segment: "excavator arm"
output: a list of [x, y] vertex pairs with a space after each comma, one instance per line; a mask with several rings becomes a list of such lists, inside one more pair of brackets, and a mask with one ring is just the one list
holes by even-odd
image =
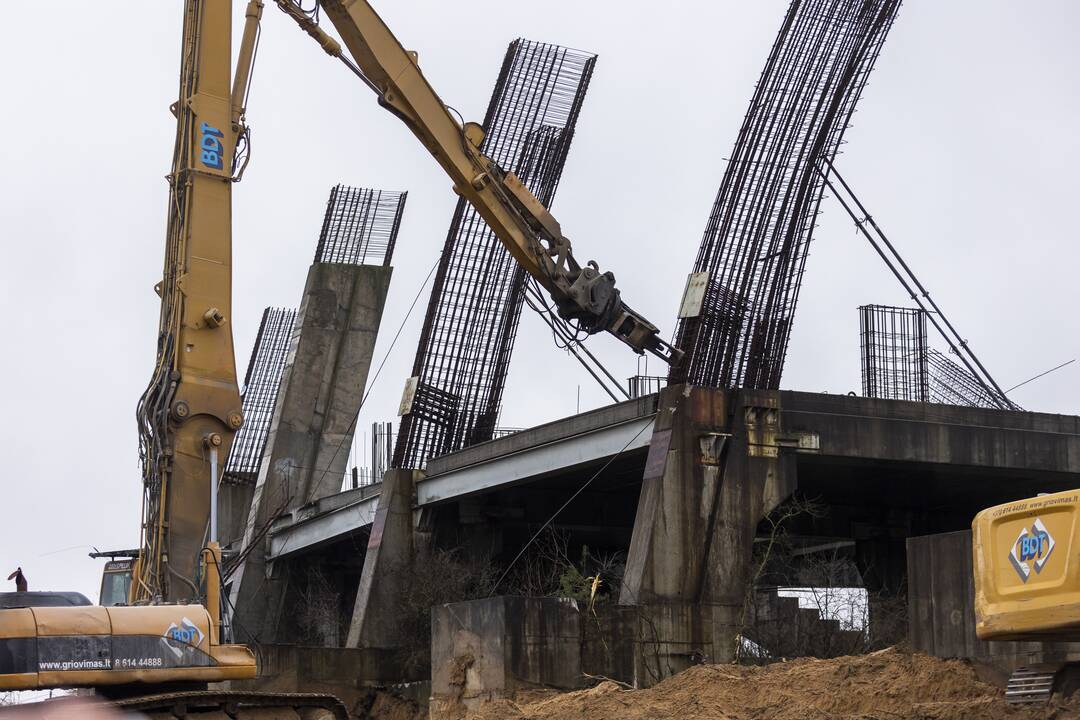
[[312, 36], [329, 55], [344, 59], [378, 96], [380, 104], [401, 119], [434, 157], [453, 182], [454, 191], [468, 200], [519, 264], [551, 295], [561, 316], [591, 333], [608, 331], [639, 353], [648, 351], [669, 363], [677, 362], [683, 353], [659, 338], [657, 327], [623, 303], [612, 272], [601, 272], [595, 262], [582, 266], [574, 257], [569, 239], [563, 234], [559, 222], [512, 172], [507, 172], [480, 150], [484, 131], [478, 123], [459, 123], [425, 78], [418, 65], [416, 53], [405, 50], [367, 0], [320, 0], [318, 5], [334, 25], [353, 61], [344, 58], [341, 45], [316, 23], [316, 15], [290, 0], [276, 0], [278, 6]]
[[197, 574], [211, 511], [211, 485], [216, 482], [217, 460], [226, 458], [234, 435], [243, 422], [231, 331], [231, 189], [243, 170], [247, 132], [244, 120], [244, 108], [263, 0], [249, 0], [235, 78], [231, 73], [232, 2], [213, 0], [185, 0], [179, 98], [171, 109], [177, 120], [173, 162], [168, 179], [170, 190], [163, 277], [155, 288], [161, 299], [156, 366], [137, 409], [143, 477], [142, 543], [133, 575], [132, 602], [173, 601], [198, 597]]

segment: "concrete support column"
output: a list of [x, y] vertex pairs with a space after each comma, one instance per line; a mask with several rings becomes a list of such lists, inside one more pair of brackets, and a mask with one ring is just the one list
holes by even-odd
[[780, 449], [794, 441], [780, 433], [778, 393], [754, 391], [729, 391], [673, 385], [662, 393], [645, 472], [620, 599], [622, 605], [659, 605], [669, 603], [692, 603], [713, 608], [711, 637], [716, 661], [730, 659], [751, 572], [754, 539], [759, 521], [793, 492], [795, 479], [793, 457]]
[[346, 643], [346, 647], [391, 648], [401, 645], [397, 622], [404, 582], [403, 571], [411, 561], [414, 553], [414, 532], [413, 513], [415, 485], [422, 473], [407, 469], [391, 469], [384, 474], [378, 506], [370, 534], [362, 573]]
[[782, 450], [789, 442], [780, 431], [777, 393], [747, 390], [734, 393], [734, 409], [726, 451], [721, 463], [711, 470], [723, 475], [707, 540], [707, 553], [704, 567], [701, 600], [722, 605], [742, 605], [746, 596], [746, 583], [752, 574], [753, 544], [759, 522], [794, 492], [796, 479], [793, 453]]
[[316, 263], [310, 268], [289, 351], [274, 412], [243, 535], [242, 549], [249, 554], [233, 575], [230, 598], [237, 616], [236, 630], [247, 639], [274, 641], [286, 598], [286, 579], [274, 575], [266, 560], [267, 528], [276, 516], [339, 491], [348, 458], [356, 418], [363, 397], [391, 275], [390, 267], [328, 263]]
[[724, 391], [679, 385], [666, 388], [661, 394], [640, 495], [619, 604], [636, 605], [663, 602], [694, 602], [701, 598], [707, 549], [720, 486], [719, 461], [724, 453], [729, 427], [728, 398]]

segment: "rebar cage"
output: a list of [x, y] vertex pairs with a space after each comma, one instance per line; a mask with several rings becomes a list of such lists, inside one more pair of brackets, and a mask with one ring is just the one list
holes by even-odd
[[900, 6], [900, 0], [795, 0], [790, 6], [746, 114], [705, 230], [693, 271], [708, 273], [714, 304], [704, 306], [699, 314], [679, 320], [674, 344], [686, 353], [681, 364], [671, 369], [670, 381], [718, 387], [778, 389], [814, 225], [822, 200], [823, 183], [817, 169], [822, 161], [835, 157], [858, 100]]
[[[403, 415], [393, 460], [394, 467], [423, 468], [430, 457], [493, 438], [521, 312], [526, 275], [468, 202], [459, 199], [448, 232], [432, 290], [412, 372], [417, 384], [410, 411]], [[485, 118], [482, 150], [505, 170], [513, 171], [545, 206], [550, 206], [555, 195], [597, 56], [549, 44], [518, 39], [509, 45]]]

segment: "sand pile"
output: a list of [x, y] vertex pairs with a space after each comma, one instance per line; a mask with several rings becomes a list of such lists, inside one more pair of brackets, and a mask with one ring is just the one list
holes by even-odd
[[629, 690], [609, 681], [587, 690], [565, 694], [531, 695], [492, 702], [466, 713], [459, 707], [453, 715], [471, 720], [676, 720], [993, 720], [1039, 718], [1080, 719], [1080, 702], [1074, 699], [1069, 707], [1055, 706], [1023, 709], [1005, 704], [1003, 690], [981, 681], [973, 667], [963, 661], [947, 661], [890, 648], [871, 655], [822, 660], [802, 659], [760, 667], [710, 665], [694, 667], [647, 690]]

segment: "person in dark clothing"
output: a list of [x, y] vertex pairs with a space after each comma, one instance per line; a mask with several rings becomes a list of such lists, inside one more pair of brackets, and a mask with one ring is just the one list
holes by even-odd
[[27, 580], [20, 566], [15, 571], [10, 574], [7, 579], [10, 580], [14, 579], [16, 584], [16, 592], [27, 592], [28, 588]]

